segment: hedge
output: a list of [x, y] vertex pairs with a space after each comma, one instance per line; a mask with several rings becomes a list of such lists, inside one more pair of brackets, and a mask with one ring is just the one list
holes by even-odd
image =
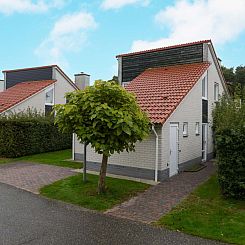
[[214, 119], [215, 141], [217, 161], [218, 171], [218, 178], [223, 195], [234, 198], [241, 199], [245, 199], [245, 104], [238, 108], [236, 103], [230, 100], [224, 98], [216, 107], [214, 111]]
[[71, 148], [72, 137], [71, 133], [69, 134], [62, 134], [54, 124], [52, 118], [47, 118], [40, 116], [30, 118], [32, 117], [26, 117], [0, 118], [0, 157], [12, 158], [41, 153], [46, 152], [59, 150]]

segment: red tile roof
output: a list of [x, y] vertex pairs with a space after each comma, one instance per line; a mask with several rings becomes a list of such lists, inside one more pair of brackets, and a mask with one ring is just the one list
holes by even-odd
[[44, 80], [40, 81], [33, 81], [23, 82], [16, 85], [2, 92], [0, 92], [0, 113], [7, 110], [31, 96], [37, 93], [48, 86], [54, 83], [56, 81], [54, 80]]
[[181, 47], [194, 45], [197, 44], [209, 43], [212, 41], [210, 40], [203, 40], [199, 41], [193, 42], [188, 43], [175, 45], [164, 47], [153, 49], [146, 50], [142, 51], [134, 52], [122, 54], [116, 56], [117, 58], [119, 57], [135, 55], [139, 54], [152, 52], [156, 52], [169, 49]]
[[148, 69], [141, 74], [132, 81], [126, 88], [129, 92], [134, 92], [137, 97], [137, 100], [142, 109], [147, 112], [150, 119], [152, 123], [159, 123], [163, 124], [192, 88], [204, 73], [210, 65], [209, 63], [206, 62], [202, 63], [198, 63], [172, 66], [157, 68]]

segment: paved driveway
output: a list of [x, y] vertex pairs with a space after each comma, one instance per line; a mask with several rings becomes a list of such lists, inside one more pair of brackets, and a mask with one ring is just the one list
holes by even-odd
[[38, 194], [41, 187], [52, 183], [58, 180], [71, 176], [75, 174], [71, 169], [67, 168], [48, 165], [42, 164], [37, 164], [21, 162], [17, 162], [9, 164], [0, 165], [0, 182], [8, 184], [34, 193]]
[[216, 170], [212, 161], [206, 163], [206, 168], [205, 168], [198, 172], [183, 172], [157, 185], [150, 188], [146, 191], [131, 199], [107, 211], [106, 213], [113, 216], [130, 219], [131, 220], [138, 221], [146, 223], [150, 223], [159, 219], [163, 215], [167, 213], [175, 206], [179, 203], [195, 189], [199, 185], [208, 179]]
[[46, 199], [28, 192], [0, 183], [0, 245], [74, 245], [72, 244], [84, 245], [90, 244], [121, 245], [127, 244], [134, 245], [161, 245], [197, 245], [215, 245], [220, 243], [191, 236], [163, 229], [159, 229], [145, 224], [132, 222], [128, 220], [120, 219], [89, 211], [68, 204], [64, 204], [60, 202]]

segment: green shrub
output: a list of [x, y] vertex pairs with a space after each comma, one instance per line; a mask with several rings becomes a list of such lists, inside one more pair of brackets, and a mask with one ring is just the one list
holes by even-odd
[[235, 198], [244, 199], [245, 195], [245, 104], [240, 105], [237, 101], [232, 101], [224, 97], [217, 105], [213, 113], [214, 117], [215, 144], [216, 148], [218, 171], [218, 179], [221, 187], [222, 193], [226, 196]]
[[59, 132], [57, 127], [54, 124], [52, 117], [44, 117], [43, 115], [28, 113], [30, 114], [13, 114], [8, 117], [4, 116], [0, 117], [0, 157], [4, 157], [11, 158], [34, 154], [65, 149], [71, 148], [71, 133], [63, 134]]

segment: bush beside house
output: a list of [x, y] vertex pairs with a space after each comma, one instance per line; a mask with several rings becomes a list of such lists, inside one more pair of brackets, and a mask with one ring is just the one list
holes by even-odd
[[55, 126], [52, 118], [46, 117], [39, 115], [20, 115], [22, 116], [0, 117], [0, 157], [4, 157], [11, 158], [40, 153], [59, 150], [71, 148], [72, 137], [70, 133], [63, 134], [59, 132], [56, 126]]
[[237, 100], [233, 101], [226, 98], [223, 98], [216, 106], [214, 113], [214, 121], [215, 141], [217, 158], [218, 170], [218, 178], [221, 188], [223, 194], [228, 197], [243, 199], [245, 198], [245, 104], [237, 103]]

